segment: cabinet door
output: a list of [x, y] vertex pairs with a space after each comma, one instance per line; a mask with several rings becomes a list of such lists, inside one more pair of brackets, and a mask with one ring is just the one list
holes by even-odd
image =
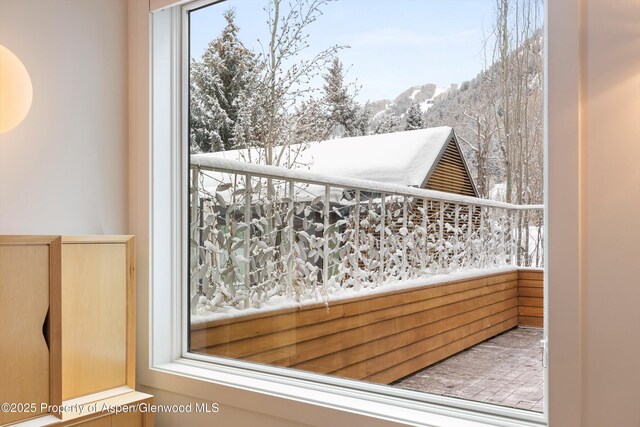
[[64, 236], [62, 247], [62, 360], [62, 395], [64, 400], [70, 399], [126, 385], [135, 388], [135, 382], [128, 379], [133, 377], [133, 357], [129, 356], [133, 349], [133, 303], [128, 304], [132, 271], [130, 259], [130, 247], [128, 241], [102, 241], [95, 239], [68, 238]]
[[0, 361], [0, 402], [20, 404], [29, 403], [37, 403], [36, 412], [0, 412], [0, 425], [39, 415], [40, 403], [50, 403], [50, 392], [49, 349], [43, 333], [44, 325], [49, 307], [50, 259], [49, 244], [12, 243], [6, 244], [0, 237]]

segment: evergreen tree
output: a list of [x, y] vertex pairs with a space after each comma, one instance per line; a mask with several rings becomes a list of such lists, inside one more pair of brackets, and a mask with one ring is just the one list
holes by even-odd
[[[241, 93], [237, 100], [238, 109], [236, 119], [233, 130], [234, 136], [235, 146], [239, 148], [251, 147], [256, 145], [256, 141], [261, 141], [265, 132], [265, 127], [268, 122], [265, 107], [265, 98], [263, 92], [259, 88], [257, 81], [248, 85], [246, 90]], [[254, 161], [251, 159], [244, 159], [248, 161]]]
[[231, 9], [223, 14], [227, 23], [220, 36], [210, 42], [200, 62], [193, 61], [191, 71], [191, 106], [192, 110], [191, 127], [192, 149], [204, 152], [233, 149], [238, 146], [235, 136], [235, 124], [238, 118], [239, 104], [242, 95], [256, 78], [257, 72], [257, 62], [254, 54], [242, 44], [238, 37], [239, 29], [235, 23], [235, 12]]
[[296, 142], [304, 144], [309, 142], [326, 140], [330, 135], [330, 126], [327, 115], [325, 113], [322, 103], [313, 99], [307, 101], [303, 101], [301, 105], [296, 110], [295, 116], [294, 137]]
[[339, 58], [335, 56], [324, 78], [325, 82], [324, 87], [324, 101], [327, 107], [328, 122], [330, 127], [330, 135], [334, 137], [342, 137], [355, 136], [365, 134], [362, 130], [362, 120], [366, 118], [360, 106], [354, 101], [355, 93], [350, 93], [348, 85], [344, 81], [343, 65]]
[[413, 102], [407, 111], [406, 116], [406, 121], [404, 130], [408, 131], [413, 130], [421, 129], [425, 128], [425, 122], [420, 105], [416, 102]]
[[376, 134], [384, 134], [389, 133], [396, 132], [401, 130], [401, 123], [399, 117], [392, 113], [387, 112], [383, 114], [383, 115], [374, 132]]
[[373, 115], [371, 106], [368, 100], [363, 107], [358, 107], [357, 117], [356, 124], [356, 129], [357, 134], [353, 136], [367, 135], [369, 133], [369, 129]]
[[224, 146], [223, 141], [220, 135], [220, 127], [229, 125], [230, 121], [226, 113], [219, 104], [214, 94], [218, 89], [220, 85], [219, 79], [217, 75], [209, 73], [203, 63], [193, 62], [191, 66], [191, 85], [190, 108], [190, 151], [194, 153], [218, 151], [224, 150]]

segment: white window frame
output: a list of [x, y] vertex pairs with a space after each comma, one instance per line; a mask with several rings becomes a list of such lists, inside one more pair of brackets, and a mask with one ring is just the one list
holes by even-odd
[[[185, 11], [216, 1], [203, 0], [151, 13], [150, 19], [150, 110], [149, 243], [148, 324], [144, 320], [143, 333], [139, 338], [143, 363], [139, 363], [139, 382], [146, 386], [233, 406], [282, 418], [285, 413], [289, 420], [303, 423], [330, 418], [338, 421], [362, 423], [365, 416], [369, 425], [375, 425], [378, 420], [437, 426], [538, 426], [548, 424], [547, 414], [530, 415], [518, 410], [398, 389], [393, 397], [389, 396], [387, 387], [272, 367], [259, 367], [248, 362], [183, 354], [186, 347], [185, 249], [186, 211], [187, 159], [181, 141], [186, 141], [186, 113], [182, 107], [187, 82], [182, 79], [186, 53], [184, 47]], [[554, 52], [554, 57], [573, 53], [579, 69], [577, 42], [579, 31], [579, 0], [568, 0], [554, 4], [559, 17], [551, 22], [547, 17], [550, 5], [546, 5], [545, 32], [561, 19], [565, 41]], [[569, 345], [563, 349], [565, 339], [577, 336], [578, 324], [553, 322], [552, 316], [550, 326], [551, 343], [558, 347], [557, 368], [552, 377], [562, 391], [561, 381], [566, 380], [565, 388], [579, 383], [576, 372], [578, 364], [571, 365], [560, 356], [561, 349], [573, 355], [580, 349]], [[577, 145], [578, 124], [547, 120], [548, 134], [560, 134], [561, 125], [569, 142], [557, 156], [557, 162], [569, 159]], [[578, 311], [577, 289], [560, 293], [553, 301], [572, 311]], [[549, 399], [550, 389], [546, 380], [545, 405], [553, 413], [572, 398], [558, 394], [554, 402]], [[572, 248], [577, 238], [549, 240], [550, 253]], [[547, 202], [564, 191], [578, 190], [578, 183], [571, 178], [546, 195]], [[576, 82], [572, 70], [556, 69], [556, 74], [566, 96], [567, 82]], [[574, 110], [564, 108], [561, 112], [570, 119], [578, 116], [579, 105], [576, 101]], [[557, 211], [577, 207], [570, 202], [556, 204]], [[566, 28], [576, 31], [566, 40]], [[562, 227], [559, 220], [553, 231], [559, 233]], [[565, 277], [570, 277], [574, 270], [564, 269]], [[553, 258], [546, 256], [549, 265], [553, 265]], [[548, 111], [556, 107], [551, 99]], [[545, 288], [545, 302], [550, 295]], [[574, 419], [570, 413], [565, 419]]]

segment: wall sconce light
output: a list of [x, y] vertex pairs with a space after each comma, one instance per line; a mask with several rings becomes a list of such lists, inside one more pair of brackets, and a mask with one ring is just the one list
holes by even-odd
[[17, 126], [26, 116], [31, 106], [33, 95], [32, 83], [29, 75], [25, 67], [15, 54], [1, 44], [0, 46], [0, 134], [7, 132]]

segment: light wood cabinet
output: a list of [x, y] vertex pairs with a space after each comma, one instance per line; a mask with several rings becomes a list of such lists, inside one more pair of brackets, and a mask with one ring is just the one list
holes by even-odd
[[[0, 403], [14, 404], [16, 411], [0, 411], [0, 426], [19, 425], [27, 419], [31, 425], [134, 426], [152, 426], [153, 415], [139, 412], [117, 414], [68, 412], [60, 414], [47, 414], [47, 410], [41, 411], [42, 403], [54, 405], [85, 405], [107, 402], [118, 405], [127, 405], [137, 402], [152, 402], [152, 396], [135, 391], [135, 305], [133, 236], [0, 236], [0, 370]], [[24, 404], [36, 404], [25, 411]]]
[[135, 427], [139, 426], [144, 425], [143, 414], [139, 412], [134, 412], [130, 413], [124, 413], [111, 416], [112, 426], [123, 427]]
[[61, 238], [53, 236], [0, 236], [0, 362], [0, 403], [9, 403], [9, 408], [0, 412], [0, 426], [46, 414], [38, 403], [59, 404], [61, 400], [59, 391], [60, 381], [59, 337], [60, 333], [60, 263]]
[[134, 346], [135, 341], [133, 312], [127, 313], [133, 306], [133, 239], [127, 236], [115, 236], [107, 240], [102, 237], [62, 237], [62, 345], [64, 350], [62, 354], [62, 367], [63, 385], [62, 398], [66, 400], [123, 386], [136, 387], [133, 374]]

